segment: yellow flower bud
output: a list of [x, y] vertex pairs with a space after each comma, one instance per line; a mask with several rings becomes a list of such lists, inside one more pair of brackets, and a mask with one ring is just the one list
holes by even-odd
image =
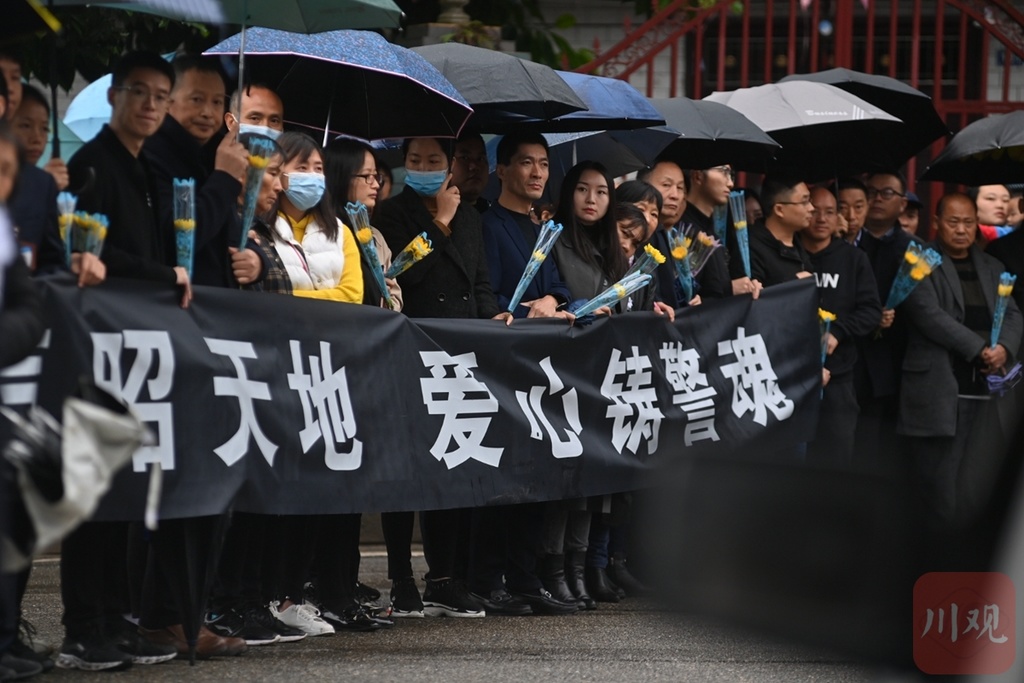
[[919, 261], [919, 256], [911, 250], [907, 250], [904, 257], [906, 262], [911, 265], [916, 265]]
[[540, 250], [535, 250], [532, 255], [533, 260], [538, 263], [542, 263], [546, 259], [546, 255]]
[[835, 314], [824, 309], [819, 308], [818, 311], [819, 315], [819, 319], [823, 322], [832, 322], [838, 318]]
[[266, 157], [258, 155], [249, 155], [248, 160], [250, 167], [259, 169], [263, 169], [267, 167], [269, 163], [269, 157]]
[[671, 253], [673, 259], [677, 260], [681, 260], [686, 258], [688, 251], [686, 246], [681, 245], [674, 248]]
[[367, 244], [371, 242], [373, 238], [372, 231], [370, 228], [363, 228], [358, 230], [356, 234], [358, 241], [362, 244]]
[[661, 264], [665, 263], [666, 259], [662, 253], [656, 248], [652, 245], [649, 244], [645, 246], [645, 252], [654, 259], [656, 263]]
[[618, 298], [621, 299], [625, 297], [627, 292], [625, 287], [621, 284], [617, 284], [613, 287]]
[[175, 219], [174, 222], [174, 228], [187, 231], [195, 229], [195, 221], [191, 219]]
[[1002, 297], [1007, 297], [1011, 295], [1013, 290], [1013, 284], [1000, 284], [997, 291], [998, 295]]

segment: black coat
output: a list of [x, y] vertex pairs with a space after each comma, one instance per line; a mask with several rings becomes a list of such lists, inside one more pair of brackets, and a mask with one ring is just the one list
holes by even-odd
[[94, 139], [83, 145], [69, 161], [70, 188], [78, 195], [77, 210], [105, 214], [110, 222], [101, 258], [107, 267], [108, 276], [150, 280], [168, 283], [175, 283], [173, 234], [160, 229], [157, 217], [155, 181], [144, 150], [137, 159], [121, 143], [109, 126], [105, 126]]
[[832, 355], [825, 362], [834, 380], [853, 371], [858, 357], [857, 340], [872, 334], [878, 326], [881, 314], [881, 307], [873, 274], [865, 254], [842, 239], [834, 238], [828, 246], [816, 253], [807, 253], [818, 285], [820, 307], [836, 315], [837, 319], [831, 323], [830, 330], [839, 343]]
[[[906, 352], [908, 332], [905, 317], [897, 310], [894, 325], [876, 335], [870, 335], [860, 340], [860, 356], [858, 370], [858, 398], [862, 400], [873, 397], [895, 396], [898, 392], [903, 359]], [[910, 242], [915, 240], [897, 224], [893, 229], [881, 238], [874, 238], [866, 229], [862, 229], [856, 245], [867, 254], [876, 282], [880, 303], [884, 306], [893, 282], [903, 260], [904, 254]]]
[[232, 274], [228, 248], [240, 245], [241, 223], [238, 217], [238, 199], [243, 185], [224, 171], [215, 171], [207, 159], [209, 153], [169, 114], [161, 127], [144, 145], [144, 150], [148, 155], [156, 178], [160, 225], [173, 236], [173, 180], [192, 178], [196, 181], [195, 204], [196, 227], [192, 284], [214, 286], [238, 286]]
[[793, 246], [788, 246], [776, 239], [764, 224], [760, 222], [748, 227], [751, 268], [751, 277], [761, 282], [763, 286], [771, 286], [794, 280], [801, 271], [812, 271], [811, 263], [798, 238], [794, 239]]
[[403, 192], [378, 205], [375, 215], [375, 226], [380, 231], [392, 252], [392, 260], [421, 232], [425, 232], [433, 245], [433, 251], [397, 278], [404, 298], [403, 312], [412, 317], [461, 318], [492, 318], [500, 312], [491, 288], [479, 214], [472, 207], [460, 206], [450, 224], [451, 236], [446, 236], [435, 223], [422, 198], [407, 186]]
[[30, 249], [33, 257], [31, 267], [33, 271], [50, 272], [66, 268], [64, 248], [59, 231], [57, 209], [57, 186], [52, 176], [47, 172], [26, 162], [20, 165], [16, 187], [9, 205], [11, 219], [15, 225], [16, 237], [20, 247]]
[[985, 252], [997, 259], [1005, 266], [1006, 271], [1018, 277], [1018, 281], [1014, 287], [1012, 295], [1019, 309], [1024, 310], [1024, 231], [1018, 229], [1010, 234], [990, 242]]
[[[731, 221], [728, 221], [726, 230], [727, 242], [713, 253], [696, 278], [699, 286], [699, 293], [702, 298], [722, 298], [733, 295], [731, 279], [744, 277], [741, 259], [737, 247]], [[695, 228], [711, 237], [715, 237], [713, 217], [705, 215], [694, 205], [688, 203], [681, 219], [681, 223], [691, 223]]]
[[23, 359], [30, 354], [44, 333], [45, 321], [42, 296], [32, 280], [27, 266], [22, 259], [18, 258], [3, 270], [3, 299], [0, 303], [0, 368], [6, 367]]

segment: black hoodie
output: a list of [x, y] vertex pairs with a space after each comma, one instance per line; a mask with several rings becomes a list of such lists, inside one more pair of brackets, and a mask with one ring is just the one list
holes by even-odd
[[752, 278], [758, 280], [766, 287], [794, 280], [801, 271], [811, 272], [811, 264], [798, 238], [793, 239], [793, 246], [788, 246], [776, 238], [768, 229], [763, 222], [758, 222], [748, 228]]
[[830, 244], [817, 253], [807, 252], [819, 289], [819, 307], [836, 315], [836, 320], [831, 323], [830, 331], [839, 343], [832, 355], [827, 358], [826, 365], [835, 380], [852, 372], [858, 357], [856, 339], [873, 334], [879, 323], [881, 311], [876, 282], [867, 257], [864, 253], [844, 240], [833, 238]]

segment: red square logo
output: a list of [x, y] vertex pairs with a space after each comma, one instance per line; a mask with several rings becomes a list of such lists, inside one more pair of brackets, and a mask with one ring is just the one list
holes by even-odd
[[923, 673], [941, 675], [998, 674], [1007, 671], [1015, 660], [1015, 590], [1012, 580], [1000, 572], [933, 572], [921, 576], [915, 584], [913, 594], [913, 653], [915, 664]]

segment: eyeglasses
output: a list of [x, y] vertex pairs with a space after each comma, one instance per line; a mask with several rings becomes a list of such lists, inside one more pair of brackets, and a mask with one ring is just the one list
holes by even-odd
[[133, 85], [131, 86], [116, 86], [112, 88], [113, 90], [127, 92], [130, 98], [139, 103], [145, 102], [152, 98], [155, 104], [159, 107], [163, 107], [168, 106], [170, 99], [169, 93], [158, 92], [154, 93], [148, 87], [141, 85]]
[[379, 185], [383, 185], [383, 174], [379, 172], [378, 173], [366, 174], [356, 174], [352, 177], [358, 178], [362, 178], [367, 185], [372, 185], [374, 181]]
[[775, 204], [782, 205], [809, 206], [814, 206], [809, 198], [801, 201], [776, 201]]
[[731, 179], [735, 179], [735, 173], [732, 168], [728, 165], [722, 165], [716, 166], [707, 170], [713, 170], [718, 171], [722, 173]]
[[479, 166], [486, 165], [489, 159], [485, 156], [455, 155], [453, 158], [461, 163], [469, 165], [470, 164]]
[[876, 188], [868, 187], [866, 190], [866, 196], [869, 201], [873, 200], [880, 195], [885, 201], [889, 201], [896, 197], [903, 197], [906, 195], [891, 188], [878, 189]]

